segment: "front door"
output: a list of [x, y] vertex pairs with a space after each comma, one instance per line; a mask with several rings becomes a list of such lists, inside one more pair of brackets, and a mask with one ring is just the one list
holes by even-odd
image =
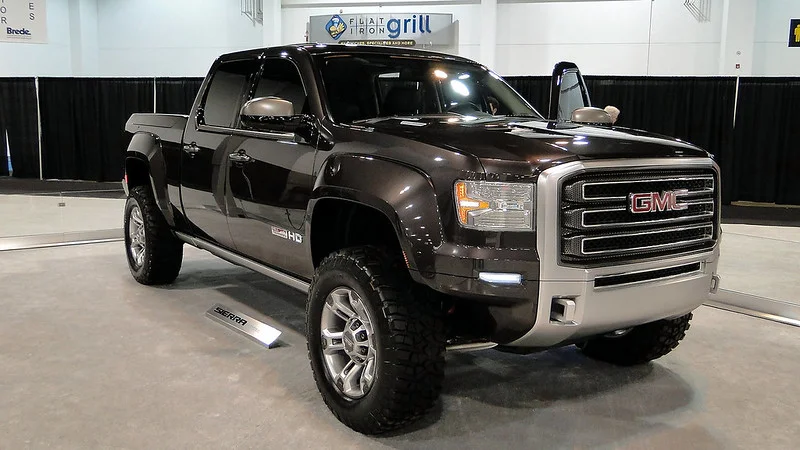
[[207, 88], [195, 116], [196, 123], [189, 123], [185, 132], [181, 166], [181, 196], [184, 213], [190, 223], [194, 234], [211, 242], [230, 248], [234, 246], [228, 226], [225, 196], [226, 156], [235, 149], [232, 132], [238, 120], [238, 111], [252, 81], [258, 72], [259, 63], [254, 60], [233, 60], [219, 63]]
[[[305, 215], [313, 186], [313, 171], [316, 142], [300, 130], [287, 131], [277, 124], [273, 129], [248, 130], [241, 127], [234, 132], [234, 142], [227, 162], [230, 192], [229, 205], [229, 225], [237, 250], [251, 258], [302, 277], [310, 277], [313, 271], [306, 245]], [[250, 98], [277, 97], [292, 102], [296, 115], [308, 114], [308, 101], [300, 75], [294, 63], [285, 58], [266, 58], [262, 74]]]
[[548, 119], [558, 121], [567, 121], [571, 120], [572, 114], [576, 109], [592, 106], [588, 91], [584, 80], [578, 68], [574, 63], [568, 62], [560, 62], [555, 66], [552, 77], [550, 101]]

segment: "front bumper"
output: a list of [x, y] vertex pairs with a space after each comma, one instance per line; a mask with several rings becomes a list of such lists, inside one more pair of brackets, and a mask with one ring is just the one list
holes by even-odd
[[[532, 328], [522, 336], [508, 344], [512, 346], [537, 347], [550, 347], [666, 318], [676, 317], [689, 313], [705, 302], [710, 291], [716, 288], [717, 281], [716, 274], [719, 252], [717, 247], [713, 252], [702, 255], [694, 255], [650, 263], [646, 269], [640, 265], [613, 268], [614, 275], [685, 265], [700, 262], [699, 270], [677, 276], [607, 287], [595, 287], [595, 279], [601, 274], [586, 270], [584, 280], [540, 281], [536, 306], [536, 320]], [[566, 314], [560, 314], [566, 299], [572, 309]]]
[[[537, 205], [545, 205], [537, 213], [536, 251], [529, 251], [529, 258], [518, 257], [512, 260], [484, 254], [481, 261], [465, 258], [476, 273], [478, 268], [489, 268], [493, 271], [522, 273], [524, 282], [519, 286], [499, 286], [479, 281], [475, 272], [470, 278], [438, 274], [427, 281], [434, 289], [487, 306], [494, 323], [492, 340], [512, 346], [547, 348], [577, 341], [581, 339], [662, 319], [680, 316], [692, 311], [707, 300], [709, 292], [717, 288], [718, 278], [716, 274], [719, 255], [719, 240], [711, 250], [638, 261], [610, 266], [578, 267], [559, 263], [561, 231], [559, 222], [558, 197], [562, 178], [579, 170], [610, 166], [638, 168], [650, 168], [667, 166], [698, 167], [711, 167], [714, 163], [708, 158], [676, 158], [670, 159], [626, 160], [570, 163], [551, 168], [540, 175], [537, 184]], [[605, 277], [613, 277], [621, 282], [604, 286], [595, 282]], [[692, 267], [676, 275], [668, 271], [677, 267]]]

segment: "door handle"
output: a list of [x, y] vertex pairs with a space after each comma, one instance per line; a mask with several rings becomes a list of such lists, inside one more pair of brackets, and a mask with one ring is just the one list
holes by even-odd
[[233, 153], [229, 154], [229, 158], [232, 162], [239, 163], [250, 163], [254, 161], [254, 158], [246, 154], [246, 153], [243, 149]]
[[196, 154], [200, 151], [200, 148], [194, 142], [190, 144], [184, 144], [183, 149], [183, 151], [193, 157]]

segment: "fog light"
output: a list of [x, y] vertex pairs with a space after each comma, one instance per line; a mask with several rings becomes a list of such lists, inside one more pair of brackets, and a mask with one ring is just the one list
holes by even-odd
[[518, 285], [522, 283], [522, 274], [506, 273], [502, 273], [480, 272], [478, 278], [482, 281], [495, 284], [514, 284]]

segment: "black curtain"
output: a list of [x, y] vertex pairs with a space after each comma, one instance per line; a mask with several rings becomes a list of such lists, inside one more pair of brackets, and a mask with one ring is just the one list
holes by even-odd
[[737, 200], [800, 205], [800, 120], [796, 114], [800, 109], [800, 78], [741, 78], [735, 128], [733, 135], [732, 150], [736, 156], [729, 180]]
[[[661, 134], [691, 142], [711, 152], [721, 166], [723, 181], [723, 201], [727, 203], [736, 200], [732, 183], [734, 160], [731, 147], [736, 84], [735, 78], [725, 77], [647, 77], [585, 76], [593, 106], [603, 108], [611, 104], [621, 110], [617, 125]], [[541, 112], [546, 114], [549, 103], [551, 77], [508, 77], [508, 82]]]
[[732, 151], [733, 115], [736, 91], [736, 79], [731, 77], [585, 77], [593, 105], [602, 108], [608, 105], [615, 106], [621, 110], [617, 125], [644, 130], [681, 139], [699, 146], [713, 153], [722, 170], [722, 184], [723, 202], [728, 203], [737, 199], [732, 188], [731, 179], [736, 153]]
[[131, 114], [139, 112], [152, 113], [154, 96], [153, 79], [121, 78], [41, 78], [39, 82], [42, 122], [42, 148], [44, 178], [73, 179], [96, 181], [117, 181], [122, 178], [124, 153], [130, 138], [123, 128]]
[[[10, 150], [14, 177], [29, 178], [39, 178], [37, 107], [36, 91], [34, 78], [2, 78], [0, 82], [0, 175], [8, 175], [8, 163], [6, 153], [7, 145]], [[6, 133], [9, 138], [6, 142]]]
[[508, 84], [527, 100], [542, 115], [547, 116], [550, 99], [551, 76], [515, 76], [513, 77], [504, 77]]
[[204, 78], [156, 78], [156, 109], [158, 113], [177, 114], [189, 114], [191, 108]]

